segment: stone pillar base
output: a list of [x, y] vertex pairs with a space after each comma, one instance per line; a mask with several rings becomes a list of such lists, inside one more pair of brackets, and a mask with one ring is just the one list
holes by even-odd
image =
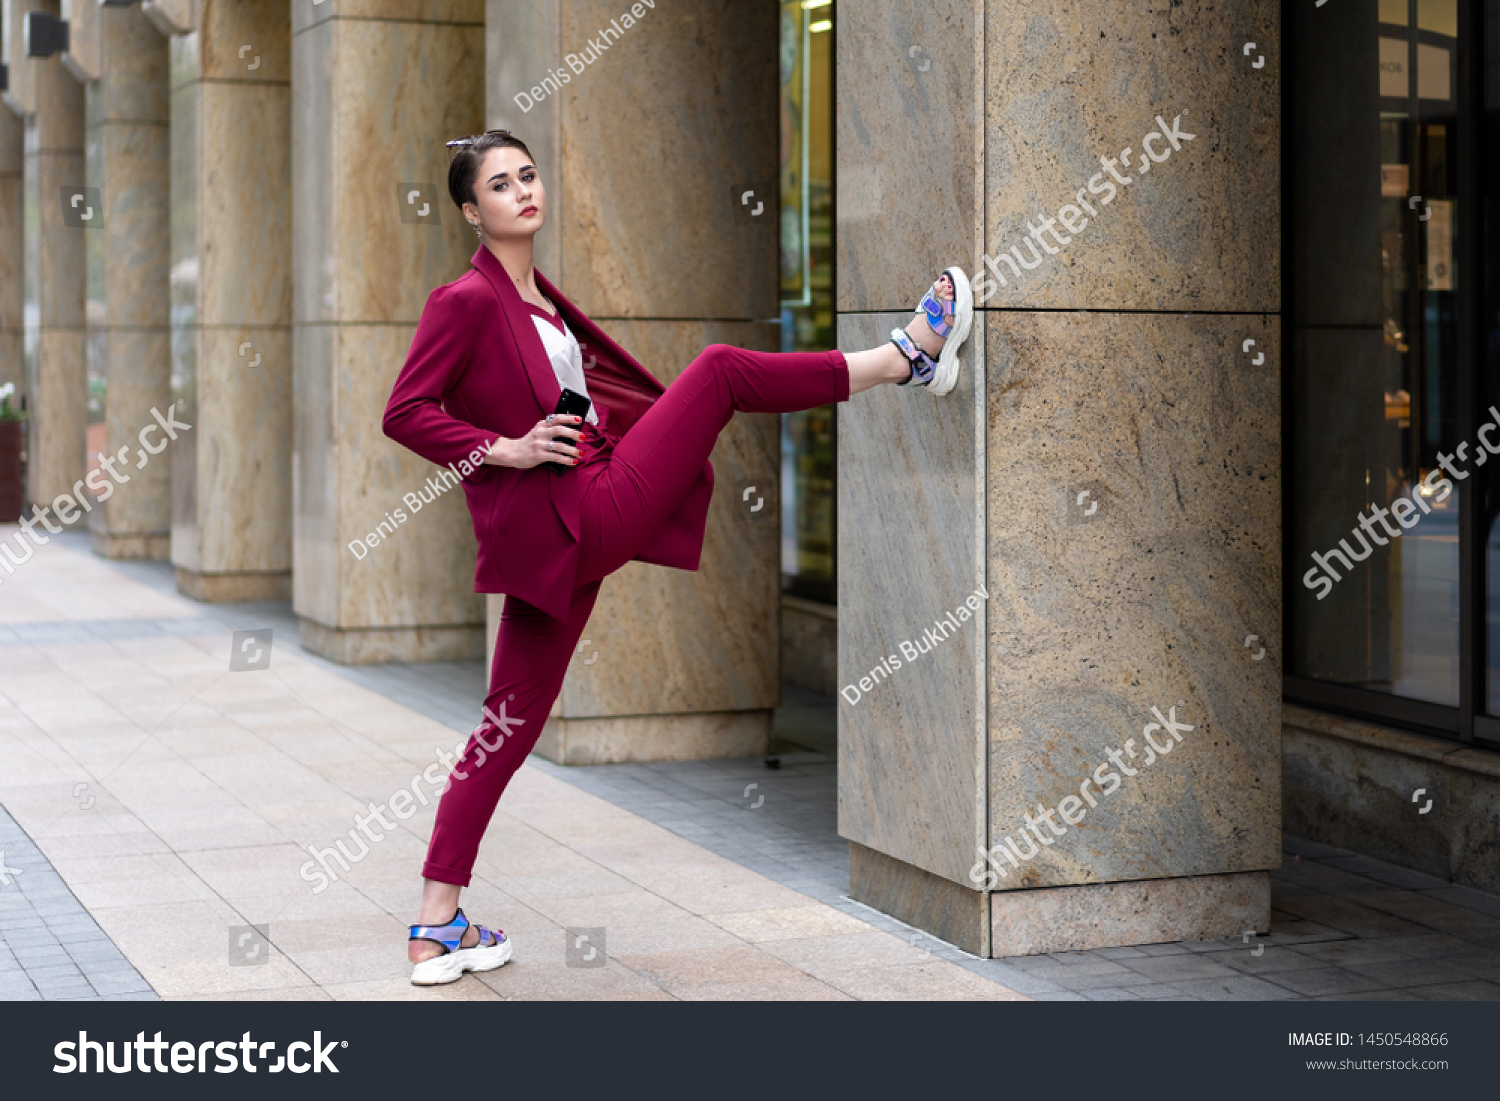
[[751, 757], [770, 752], [773, 711], [763, 710], [566, 719], [554, 716], [548, 719], [534, 752], [550, 762], [565, 765], [585, 765], [611, 763]]
[[451, 626], [341, 629], [329, 627], [306, 617], [301, 617], [301, 643], [304, 649], [341, 664], [415, 663], [476, 660], [484, 653], [484, 629], [479, 626]]
[[176, 580], [178, 591], [192, 599], [207, 603], [234, 603], [272, 601], [287, 602], [291, 601], [291, 572], [287, 571], [212, 574], [176, 567]]
[[93, 531], [90, 536], [93, 553], [107, 559], [124, 560], [144, 560], [162, 561], [170, 559], [171, 543], [171, 532], [152, 534], [121, 534]]
[[990, 896], [991, 956], [1002, 957], [1240, 936], [1250, 929], [1262, 934], [1270, 931], [1270, 880], [1265, 871], [994, 892]]
[[1003, 891], [984, 894], [852, 842], [850, 846], [850, 896], [976, 955], [996, 958], [1238, 936], [1252, 929], [1262, 934], [1270, 929], [1270, 880], [1265, 871]]
[[989, 928], [987, 895], [860, 844], [850, 841], [849, 897], [978, 956], [989, 956]]

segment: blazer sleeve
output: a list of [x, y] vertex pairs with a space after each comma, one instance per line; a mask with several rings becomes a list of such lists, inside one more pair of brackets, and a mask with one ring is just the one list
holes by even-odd
[[435, 288], [426, 301], [409, 353], [391, 392], [382, 423], [385, 435], [438, 466], [454, 465], [486, 451], [499, 434], [481, 429], [448, 413], [442, 403], [469, 365], [476, 331], [459, 291], [449, 284]]

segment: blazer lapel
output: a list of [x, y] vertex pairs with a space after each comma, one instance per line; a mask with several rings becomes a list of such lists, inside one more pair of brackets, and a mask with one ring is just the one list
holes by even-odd
[[488, 280], [496, 294], [501, 314], [504, 319], [539, 406], [547, 413], [554, 411], [561, 395], [561, 388], [527, 306], [503, 267], [486, 246], [480, 245], [470, 263]]

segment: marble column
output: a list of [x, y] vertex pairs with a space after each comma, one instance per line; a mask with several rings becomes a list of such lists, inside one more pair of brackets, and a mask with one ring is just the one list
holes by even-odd
[[[524, 5], [488, 0], [487, 125], [509, 128], [527, 142], [547, 186], [551, 210], [537, 247], [537, 266], [664, 383], [669, 383], [707, 344], [721, 342], [762, 350], [779, 349], [778, 302], [776, 221], [742, 218], [735, 204], [746, 188], [758, 188], [773, 216], [778, 163], [776, 7], [747, 0], [656, 0], [654, 7], [606, 0], [542, 0]], [[768, 750], [772, 710], [779, 702], [779, 417], [738, 413], [711, 455], [717, 479], [700, 570], [692, 573], [633, 562], [607, 580], [536, 752], [566, 764], [755, 755]], [[501, 601], [490, 600], [492, 637]]]
[[[467, 271], [476, 239], [447, 197], [448, 139], [483, 129], [484, 7], [481, 0], [310, 3], [300, 0], [292, 5], [295, 429], [295, 603], [305, 647], [340, 662], [436, 661], [479, 656], [483, 651], [484, 599], [474, 592], [475, 540], [461, 494], [444, 495], [416, 515], [403, 510], [403, 500], [437, 472], [433, 466], [383, 436], [383, 410], [430, 291]], [[362, 540], [374, 532], [380, 544], [372, 550]], [[398, 508], [409, 518], [393, 527]]]
[[159, 29], [170, 34], [172, 381], [180, 419], [191, 425], [172, 446], [172, 557], [180, 591], [203, 601], [286, 600], [291, 588], [291, 175], [290, 171], [291, 67], [290, 24], [285, 0], [200, 0], [143, 4], [143, 10]]
[[[61, 55], [27, 60], [17, 11], [28, 10], [61, 16], [57, 0], [34, 0], [29, 4], [8, 4], [12, 15], [5, 39], [14, 93], [26, 112], [24, 171], [25, 205], [24, 271], [26, 289], [24, 339], [28, 417], [27, 498], [38, 506], [52, 507], [84, 477], [87, 388], [85, 333], [86, 227], [71, 216], [62, 193], [84, 186], [84, 91], [77, 79], [63, 66]], [[75, 522], [83, 515], [65, 506]]]
[[106, 557], [168, 559], [171, 534], [171, 465], [169, 455], [150, 452], [170, 445], [153, 415], [171, 406], [170, 291], [170, 132], [167, 41], [135, 5], [102, 7], [94, 0], [68, 0], [63, 4], [71, 35], [64, 65], [86, 84], [86, 196], [99, 207], [88, 223], [88, 262], [87, 341], [90, 388], [90, 466], [98, 464], [100, 453], [122, 464], [129, 477], [98, 494], [90, 521], [94, 550]]
[[906, 321], [929, 280], [947, 265], [963, 266], [980, 300], [957, 388], [943, 398], [889, 387], [854, 397], [839, 417], [840, 834], [851, 841], [850, 895], [978, 954], [1000, 956], [1229, 935], [1269, 928], [1268, 870], [1279, 865], [1280, 687], [1279, 22], [1271, 0], [1241, 0], [1213, 10], [1090, 6], [1062, 10], [1038, 0], [840, 5], [836, 20], [839, 346], [863, 348]]
[[[10, 383], [16, 388], [11, 407], [19, 407], [19, 397], [25, 388], [24, 348], [25, 252], [24, 215], [24, 118], [7, 102], [0, 105], [0, 388]], [[9, 50], [0, 61], [10, 64]]]

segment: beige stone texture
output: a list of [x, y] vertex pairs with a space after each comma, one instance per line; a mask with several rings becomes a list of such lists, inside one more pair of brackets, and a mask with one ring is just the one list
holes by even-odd
[[[56, 57], [24, 60], [33, 111], [27, 118], [25, 173], [27, 228], [25, 271], [28, 312], [25, 341], [27, 365], [28, 429], [27, 498], [47, 507], [60, 495], [68, 492], [84, 474], [87, 381], [84, 323], [87, 229], [65, 226], [60, 190], [84, 184], [84, 89]], [[58, 5], [54, 2], [34, 8], [57, 15]]]
[[1264, 872], [1114, 882], [1034, 890], [994, 892], [990, 895], [992, 956], [1003, 957], [1086, 950], [1106, 947], [1236, 937], [1251, 930], [1261, 934], [1270, 931], [1270, 879]]
[[[733, 205], [745, 188], [772, 184], [777, 143], [774, 103], [775, 11], [734, 0], [705, 5], [663, 0], [579, 74], [565, 62], [620, 13], [605, 3], [513, 5], [490, 0], [487, 27], [487, 125], [508, 127], [527, 142], [548, 189], [549, 225], [537, 238], [537, 267], [666, 385], [709, 343], [775, 351], [780, 333], [762, 320], [776, 314], [775, 234], [739, 219]], [[687, 573], [633, 562], [606, 582], [537, 752], [566, 763], [687, 758], [762, 753], [769, 745], [769, 710], [779, 703], [779, 418], [740, 413], [714, 449], [715, 487], [700, 571]], [[662, 141], [661, 118], [682, 115], [691, 105], [693, 142]], [[569, 73], [569, 82], [533, 103], [515, 97], [537, 86], [550, 70]], [[487, 604], [487, 647], [491, 655], [502, 601]], [[644, 174], [663, 182], [646, 190], [618, 184]], [[753, 513], [741, 497], [752, 486], [763, 507]]]
[[202, 600], [285, 599], [292, 565], [291, 402], [292, 241], [290, 31], [286, 5], [267, 0], [231, 3], [200, 0], [189, 20], [194, 29], [171, 41], [171, 141], [173, 357], [174, 394], [191, 429], [172, 449], [172, 556], [182, 590]]
[[89, 11], [88, 62], [99, 75], [87, 85], [87, 183], [100, 192], [104, 232], [89, 233], [89, 374], [104, 381], [102, 453], [115, 456], [123, 446], [130, 456], [129, 481], [116, 483], [107, 500], [98, 501], [90, 519], [95, 550], [109, 557], [166, 558], [171, 551], [171, 455], [146, 456], [139, 439], [144, 431], [151, 446], [170, 446], [151, 411], [165, 412], [171, 404], [170, 289], [170, 159], [169, 44], [137, 8], [99, 7], [82, 0], [72, 6]]
[[[982, 298], [956, 390], [937, 401], [902, 391], [858, 396], [840, 415], [840, 687], [869, 678], [859, 702], [840, 701], [840, 834], [912, 869], [908, 874], [865, 860], [863, 886], [920, 922], [959, 923], [976, 944], [972, 907], [940, 905], [919, 872], [973, 892], [984, 849], [1021, 827], [1023, 816], [1075, 794], [1111, 749], [1133, 738], [1138, 775], [999, 885], [991, 905], [1024, 887], [1254, 874], [1279, 864], [1280, 688], [1279, 219], [1277, 9], [1263, 0], [1247, 0], [1239, 17], [1268, 60], [1261, 70], [1220, 45], [1223, 12], [953, 2], [843, 7], [838, 10], [838, 339], [845, 350], [871, 345], [908, 316], [930, 275], [958, 263]], [[993, 261], [1005, 285], [980, 260], [1024, 239], [1027, 223], [1073, 203], [1081, 187], [1094, 208], [1087, 225], [1046, 239], [1029, 271]], [[1144, 731], [1154, 705], [1194, 725], [1178, 751], [1145, 767]], [[973, 618], [914, 658], [900, 645], [913, 642], [981, 585], [988, 593]], [[1126, 177], [1109, 203], [1087, 189], [1104, 156]], [[930, 184], [910, 200], [906, 165], [922, 162]], [[1127, 921], [1104, 921], [1111, 937], [1137, 936]], [[908, 263], [889, 264], [890, 241], [902, 240]]]
[[[1251, 367], [1239, 350], [1244, 337], [1275, 348], [1278, 326], [1263, 318], [1007, 313], [989, 316], [987, 488], [989, 583], [989, 771], [991, 843], [1020, 834], [1024, 815], [1077, 795], [1110, 750], [1133, 740], [1136, 771], [1108, 796], [1089, 786], [1098, 803], [1066, 839], [1059, 837], [1000, 888], [1246, 871], [1279, 866], [1281, 638], [1279, 373], [1271, 362]], [[1195, 727], [1158, 758], [1146, 743], [1153, 707]]]
[[[382, 413], [430, 291], [467, 271], [475, 240], [446, 197], [447, 152], [441, 138], [482, 129], [483, 4], [448, 4], [414, 20], [415, 5], [342, 4], [329, 11], [297, 16], [293, 34], [294, 348], [296, 472], [293, 605], [304, 621], [303, 645], [341, 661], [437, 660], [476, 656], [483, 648], [484, 599], [473, 591], [475, 543], [463, 494], [453, 489], [415, 512], [407, 500], [438, 470], [383, 436]], [[426, 186], [439, 209], [439, 225], [402, 222], [397, 192], [404, 183]], [[350, 173], [349, 164], [369, 161], [385, 166], [380, 173]]]
[[[978, 364], [969, 351], [965, 347], [965, 369], [955, 390], [936, 403], [925, 393], [885, 386], [856, 396], [840, 410], [838, 439], [839, 585], [839, 835], [911, 865], [964, 884], [984, 827], [983, 619], [966, 621], [945, 641], [926, 645], [923, 632], [985, 585], [982, 534], [984, 530], [983, 437]], [[840, 317], [839, 342], [845, 351], [874, 346], [907, 316], [903, 313]], [[929, 649], [909, 660], [901, 643]], [[980, 617], [992, 612], [980, 601]]]

